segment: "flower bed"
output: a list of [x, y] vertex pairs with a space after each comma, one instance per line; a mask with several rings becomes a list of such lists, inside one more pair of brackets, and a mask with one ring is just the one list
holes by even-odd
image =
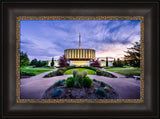
[[62, 67], [60, 68], [56, 71], [54, 71], [44, 76], [44, 78], [56, 76], [59, 76], [64, 75], [65, 71], [69, 70], [70, 69], [79, 68], [83, 68], [90, 69], [96, 72], [96, 75], [109, 77], [112, 78], [116, 78], [116, 76], [114, 76], [114, 75], [104, 71], [101, 71], [99, 68], [90, 66], [91, 67], [85, 66], [81, 67], [75, 66], [69, 66], [65, 67]]
[[[61, 85], [57, 86], [52, 86], [46, 90], [44, 94], [43, 95], [42, 99], [119, 99], [118, 93], [110, 86], [106, 84], [106, 86], [105, 87], [101, 87], [100, 82], [95, 82], [93, 81], [92, 87], [88, 88], [87, 87], [79, 88], [72, 87], [68, 88], [67, 89], [66, 84], [64, 81]], [[57, 92], [57, 94], [55, 93], [54, 92]], [[53, 94], [53, 92], [54, 93], [54, 97]]]
[[87, 76], [87, 72], [83, 71], [84, 72], [78, 72], [78, 70], [74, 70], [73, 73], [73, 77], [68, 77], [67, 80], [63, 79], [56, 82], [50, 87], [46, 90], [42, 97], [42, 99], [117, 99], [119, 98], [118, 94], [112, 87], [105, 83], [97, 80], [95, 79], [89, 79], [91, 78]]

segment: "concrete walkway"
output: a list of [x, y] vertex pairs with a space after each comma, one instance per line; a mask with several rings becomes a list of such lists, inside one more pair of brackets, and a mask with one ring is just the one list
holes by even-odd
[[[20, 91], [20, 95], [22, 99], [41, 99], [42, 96], [46, 89], [47, 89], [57, 81], [60, 80], [65, 79], [73, 75], [66, 75], [53, 77], [47, 78], [41, 78], [45, 75], [49, 73], [50, 72], [47, 72], [40, 74], [36, 76], [30, 77], [32, 78], [21, 79]], [[92, 75], [88, 75], [89, 77], [93, 79], [94, 78], [98, 80], [102, 81], [108, 84], [114, 88], [119, 94], [119, 98], [122, 99], [139, 99], [140, 97], [140, 80], [136, 80], [133, 78], [127, 78], [123, 75], [117, 74], [118, 73], [109, 72], [111, 73], [117, 77], [118, 78], [110, 78], [102, 76]]]

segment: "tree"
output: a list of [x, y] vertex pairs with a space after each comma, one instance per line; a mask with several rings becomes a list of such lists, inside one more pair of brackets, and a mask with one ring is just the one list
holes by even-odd
[[123, 66], [123, 62], [118, 58], [116, 63], [117, 67], [122, 67]]
[[126, 59], [129, 63], [131, 65], [135, 67], [140, 67], [140, 42], [135, 42], [131, 48], [127, 48], [128, 50], [129, 51], [124, 51], [128, 54], [126, 55], [125, 56], [125, 61]]
[[54, 58], [52, 58], [51, 65], [52, 68], [54, 65]]
[[36, 67], [41, 67], [42, 65], [40, 59], [38, 62], [37, 60]]
[[67, 60], [64, 54], [63, 57], [62, 55], [59, 59], [59, 63], [58, 61], [60, 67], [66, 67], [67, 65]]
[[41, 66], [47, 66], [48, 62], [49, 61], [41, 61]]
[[108, 67], [108, 57], [106, 57], [106, 67]]
[[25, 54], [22, 50], [20, 53], [20, 66], [25, 66], [29, 65], [29, 59], [26, 52]]
[[98, 60], [97, 60], [93, 61], [93, 63], [91, 65], [91, 66], [96, 67], [100, 67], [100, 62], [99, 64]]
[[47, 61], [42, 61], [40, 60], [36, 62], [35, 66], [38, 67], [46, 66], [48, 64]]
[[36, 65], [37, 61], [36, 57], [35, 59], [32, 60], [30, 64], [31, 65]]
[[116, 61], [116, 59], [114, 57], [113, 66], [116, 67], [117, 66]]
[[124, 60], [124, 65], [128, 65], [128, 64], [127, 60]]
[[121, 61], [118, 57], [116, 61], [116, 59], [114, 59], [113, 64], [114, 67], [123, 67], [124, 64], [123, 61]]

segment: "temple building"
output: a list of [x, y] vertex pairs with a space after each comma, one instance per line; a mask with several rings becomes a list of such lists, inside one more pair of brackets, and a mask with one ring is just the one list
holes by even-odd
[[[71, 67], [72, 65], [81, 66], [90, 66], [90, 65], [94, 60], [98, 60], [100, 64], [101, 67], [105, 67], [106, 65], [106, 58], [108, 59], [108, 66], [113, 66], [114, 57], [113, 59], [113, 57], [96, 57], [96, 51], [94, 49], [90, 49], [86, 48], [88, 49], [81, 48], [81, 35], [79, 32], [79, 48], [75, 49], [66, 49], [64, 50], [64, 54], [67, 59], [67, 61]], [[58, 63], [59, 57], [55, 58], [57, 57], [54, 57], [54, 66], [57, 67], [60, 65]], [[51, 60], [47, 60], [48, 62], [48, 66], [50, 66], [51, 62]]]
[[67, 59], [69, 64], [71, 65], [69, 66], [73, 65], [82, 66], [89, 66], [92, 61], [94, 61], [96, 57], [95, 55], [96, 51], [93, 49], [87, 49], [81, 48], [81, 35], [79, 32], [79, 48], [75, 49], [65, 49], [64, 51], [64, 55], [65, 55]]

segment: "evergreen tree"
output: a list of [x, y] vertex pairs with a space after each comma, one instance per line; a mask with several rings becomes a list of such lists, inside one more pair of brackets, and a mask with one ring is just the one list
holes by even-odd
[[135, 67], [140, 67], [140, 42], [136, 42], [132, 45], [134, 46], [130, 48], [128, 48], [128, 51], [124, 51], [128, 54], [126, 56], [125, 54], [125, 58], [129, 63], [129, 64]]
[[52, 68], [54, 65], [54, 58], [52, 58], [51, 65]]
[[114, 57], [113, 66], [116, 67], [117, 66], [116, 59]]
[[122, 61], [118, 58], [116, 63], [117, 67], [122, 67], [123, 65]]
[[37, 60], [36, 67], [41, 67], [42, 66], [42, 62], [39, 60], [38, 62]]
[[30, 64], [31, 65], [36, 65], [37, 61], [36, 57], [35, 59], [32, 60]]
[[22, 50], [20, 53], [20, 66], [25, 66], [29, 65], [30, 61], [29, 63], [29, 58], [28, 57], [26, 52], [25, 54]]
[[106, 67], [108, 67], [108, 57], [106, 57]]
[[38, 67], [46, 66], [48, 63], [47, 61], [42, 61], [40, 60], [36, 62], [35, 66]]

